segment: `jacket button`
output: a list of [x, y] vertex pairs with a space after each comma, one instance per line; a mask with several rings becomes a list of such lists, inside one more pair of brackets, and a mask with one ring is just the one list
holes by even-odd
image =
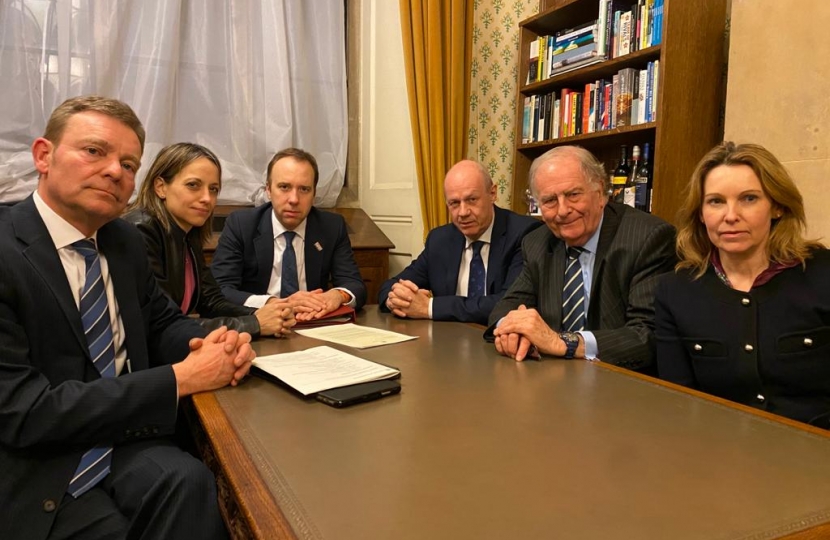
[[749, 298], [743, 298], [741, 301], [742, 305], [746, 306], [750, 305], [751, 301]]
[[699, 344], [695, 344], [693, 348], [694, 348], [695, 351], [700, 351], [704, 348]]
[[756, 398], [759, 403], [764, 403], [765, 401], [765, 396], [761, 394], [757, 394]]
[[54, 500], [50, 499], [47, 499], [43, 501], [43, 509], [44, 511], [49, 513], [53, 512], [56, 508], [56, 504]]
[[808, 337], [809, 338], [805, 338], [803, 342], [806, 347], [810, 347], [813, 345], [813, 341], [812, 339]]
[[751, 352], [755, 349], [754, 348], [752, 345], [748, 344], [746, 344], [745, 347], [744, 346], [746, 352]]

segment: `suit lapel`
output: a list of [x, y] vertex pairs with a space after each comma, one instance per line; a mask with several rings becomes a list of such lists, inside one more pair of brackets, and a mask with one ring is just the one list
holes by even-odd
[[[126, 349], [132, 362], [139, 361], [147, 355], [132, 354], [145, 348], [143, 321], [139, 306], [141, 305], [136, 291], [136, 270], [131, 262], [131, 258], [122, 239], [117, 238], [111, 226], [106, 225], [99, 230], [97, 237], [100, 252], [106, 257], [109, 276], [112, 281], [120, 318], [124, 328]], [[133, 369], [144, 369], [150, 366], [132, 365]]]
[[562, 293], [564, 285], [564, 278], [566, 251], [564, 243], [551, 234], [548, 246], [548, 249], [544, 255], [548, 261], [541, 268], [550, 268], [551, 270], [548, 276], [541, 276], [541, 279], [549, 281], [550, 285], [547, 290], [552, 292], [549, 296], [551, 304], [550, 311], [552, 315], [554, 330], [558, 331], [561, 327], [562, 315]]
[[257, 274], [256, 281], [258, 285], [263, 291], [267, 289], [269, 285], [274, 262], [274, 237], [272, 221], [272, 206], [268, 205], [260, 218], [253, 240], [257, 265]]
[[616, 208], [609, 203], [605, 207], [592, 276], [591, 297], [588, 313], [590, 319], [589, 323], [598, 323], [590, 316], [599, 312], [600, 293], [602, 284], [602, 279], [605, 262], [605, 258], [614, 240], [621, 218]]
[[[323, 236], [323, 228], [319, 218], [318, 210], [312, 208], [307, 219], [304, 243], [304, 252], [306, 284], [308, 290], [313, 290], [318, 288], [327, 289], [329, 284], [325, 282], [321, 272], [323, 264], [323, 253], [328, 247]], [[321, 245], [321, 249], [317, 249], [317, 245]]]
[[53, 241], [30, 196], [12, 209], [12, 218], [17, 238], [28, 247], [23, 248], [23, 256], [29, 261], [33, 268], [41, 277], [53, 294], [65, 315], [72, 331], [82, 349], [88, 357], [88, 350], [79, 311], [69, 286], [65, 271]]
[[446, 266], [440, 270], [443, 274], [442, 279], [437, 280], [438, 287], [433, 287], [433, 293], [439, 296], [452, 296], [456, 294], [461, 262], [463, 253], [466, 247], [466, 239], [462, 233], [453, 225], [449, 245], [447, 246], [438, 246], [440, 250], [445, 250], [448, 255], [446, 258], [440, 258], [435, 262], [445, 261]]
[[504, 257], [506, 229], [506, 223], [507, 219], [505, 213], [499, 208], [494, 205], [494, 222], [491, 237], [491, 242], [487, 270], [487, 288], [488, 294], [496, 293], [494, 285], [496, 278], [501, 279], [500, 274], [502, 268], [500, 264], [490, 264], [495, 261], [502, 261]]

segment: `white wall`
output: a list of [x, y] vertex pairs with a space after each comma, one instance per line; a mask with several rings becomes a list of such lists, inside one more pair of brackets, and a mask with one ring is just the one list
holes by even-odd
[[830, 243], [830, 111], [830, 0], [732, 0], [731, 27], [725, 125], [725, 139], [737, 142], [752, 142], [764, 145], [781, 160], [793, 176], [805, 200], [809, 236], [824, 238], [825, 243]]
[[397, 275], [423, 248], [422, 223], [410, 123], [398, 1], [364, 1], [361, 6], [360, 87], [361, 100], [360, 133], [361, 148], [359, 197], [360, 205], [396, 246], [390, 257], [390, 272]]

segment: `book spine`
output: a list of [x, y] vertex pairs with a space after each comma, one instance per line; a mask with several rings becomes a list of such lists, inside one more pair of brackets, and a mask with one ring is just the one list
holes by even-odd
[[602, 54], [606, 54], [607, 50], [606, 32], [607, 22], [606, 5], [609, 0], [599, 0], [599, 6], [596, 37], [598, 45], [597, 50]]
[[555, 42], [558, 43], [576, 38], [584, 34], [592, 31], [592, 27], [596, 23], [593, 21], [584, 24], [578, 27], [561, 31], [555, 33]]
[[530, 135], [530, 113], [532, 98], [529, 96], [524, 98], [523, 113], [522, 136], [522, 144], [526, 144], [531, 142]]
[[616, 105], [616, 101], [620, 93], [620, 78], [619, 73], [613, 75], [612, 79], [611, 110], [611, 127], [612, 129], [616, 128], [618, 124], [617, 115], [618, 109]]
[[660, 63], [659, 59], [654, 61], [653, 82], [653, 93], [654, 97], [652, 100], [651, 118], [653, 122], [657, 120], [657, 102], [659, 79], [659, 67]]
[[631, 11], [626, 11], [620, 15], [620, 42], [619, 57], [630, 53], [631, 37]]
[[528, 70], [527, 85], [536, 81], [537, 72], [538, 68], [538, 59], [539, 53], [537, 40], [530, 41], [529, 50], [529, 57]]
[[653, 121], [652, 113], [654, 97], [654, 86], [653, 81], [654, 65], [652, 61], [647, 64], [647, 89], [646, 104], [645, 119], [647, 123]]
[[555, 99], [552, 113], [553, 119], [552, 138], [556, 139], [560, 137], [560, 131], [561, 127], [560, 123], [561, 117], [561, 99]]
[[638, 90], [638, 97], [639, 105], [637, 119], [637, 123], [641, 124], [646, 122], [646, 114], [647, 108], [646, 95], [648, 83], [648, 71], [644, 69], [639, 71], [638, 75], [639, 81]]

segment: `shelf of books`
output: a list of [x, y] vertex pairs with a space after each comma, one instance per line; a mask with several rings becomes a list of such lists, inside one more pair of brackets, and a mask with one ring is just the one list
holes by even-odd
[[[557, 145], [578, 144], [593, 152], [606, 166], [610, 180], [621, 163], [621, 151], [629, 153], [622, 159], [633, 183], [635, 174], [642, 174], [637, 206], [673, 222], [686, 184], [698, 160], [722, 137], [721, 116], [725, 68], [725, 43], [726, 0], [691, 2], [687, 0], [548, 0], [553, 6], [519, 24], [521, 36], [513, 194], [513, 209], [520, 213], [534, 209], [526, 196], [527, 176], [532, 160]], [[618, 189], [618, 200], [634, 205], [634, 195], [626, 199]]]

